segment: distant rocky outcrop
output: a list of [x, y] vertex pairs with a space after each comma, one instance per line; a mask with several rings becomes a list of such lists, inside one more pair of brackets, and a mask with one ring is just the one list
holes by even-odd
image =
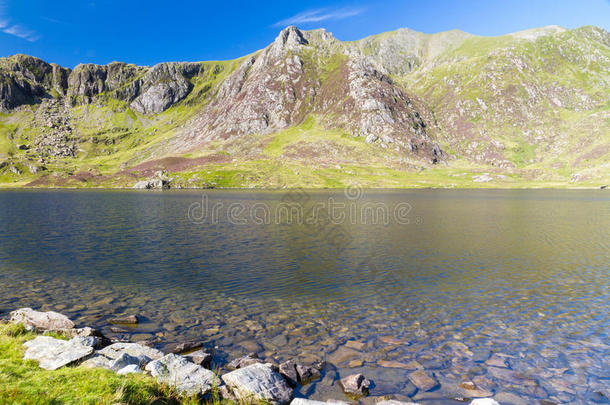
[[188, 95], [192, 86], [188, 80], [200, 71], [201, 63], [162, 63], [149, 68], [114, 61], [108, 65], [80, 64], [72, 70], [60, 67], [26, 55], [16, 55], [0, 59], [0, 109], [7, 111], [25, 104], [37, 104], [46, 99], [65, 97], [72, 105], [93, 103], [98, 96], [104, 94], [129, 103], [133, 109], [144, 114], [153, 114], [162, 112]]

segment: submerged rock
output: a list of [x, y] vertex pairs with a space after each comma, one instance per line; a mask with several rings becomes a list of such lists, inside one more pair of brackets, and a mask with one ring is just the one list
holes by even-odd
[[137, 316], [135, 315], [128, 315], [130, 316], [118, 317], [112, 318], [108, 320], [109, 323], [114, 324], [138, 324], [139, 320]]
[[41, 368], [48, 370], [54, 370], [81, 360], [92, 354], [94, 350], [92, 346], [85, 344], [90, 343], [82, 340], [88, 338], [74, 338], [68, 341], [54, 338], [47, 336], [39, 336], [34, 339], [24, 343], [26, 350], [24, 355], [24, 359], [29, 359], [38, 361]]
[[10, 313], [9, 321], [13, 323], [22, 323], [30, 330], [46, 331], [51, 330], [68, 329], [72, 329], [75, 325], [69, 318], [62, 314], [52, 311], [44, 312], [36, 311], [31, 308], [21, 308]]
[[269, 364], [265, 364], [255, 363], [223, 375], [222, 379], [236, 398], [241, 401], [256, 400], [261, 400], [276, 405], [281, 405], [289, 403], [292, 398], [293, 390], [279, 373], [275, 372]]
[[361, 374], [354, 374], [341, 379], [340, 382], [343, 388], [344, 392], [348, 394], [360, 396], [364, 396], [368, 395], [371, 381], [367, 379]]
[[236, 359], [227, 364], [227, 368], [230, 370], [234, 370], [242, 368], [257, 363], [262, 363], [262, 359], [261, 361], [256, 353], [251, 353], [247, 355]]
[[192, 395], [206, 395], [210, 393], [213, 386], [218, 384], [218, 377], [213, 372], [191, 362], [184, 357], [180, 355], [170, 353], [159, 359], [148, 363], [145, 369], [160, 382], [169, 384], [174, 386], [180, 391]]
[[424, 392], [429, 391], [437, 387], [439, 384], [438, 380], [432, 375], [422, 370], [418, 370], [413, 372], [408, 375], [409, 380], [416, 386], [419, 390]]

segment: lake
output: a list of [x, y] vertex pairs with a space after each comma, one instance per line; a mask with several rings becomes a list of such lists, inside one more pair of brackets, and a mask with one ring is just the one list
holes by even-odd
[[[253, 352], [276, 363], [293, 358], [305, 362], [327, 360], [323, 379], [300, 389], [307, 398], [343, 398], [336, 379], [359, 371], [375, 383], [370, 395], [411, 394], [421, 403], [457, 403], [460, 382], [471, 381], [508, 402], [538, 403], [539, 399], [572, 403], [602, 402], [610, 384], [610, 193], [604, 190], [416, 190], [386, 191], [353, 189], [332, 191], [320, 190], [245, 191], [209, 190], [157, 192], [66, 190], [0, 190], [0, 315], [23, 306], [62, 312], [82, 326], [92, 326], [117, 339], [152, 340], [157, 347], [189, 339], [200, 339], [216, 351], [214, 360], [217, 367], [238, 356]], [[420, 367], [435, 373], [441, 387], [429, 393], [414, 393], [406, 375]], [[139, 326], [112, 332], [106, 319], [123, 314], [137, 314], [143, 319]]]

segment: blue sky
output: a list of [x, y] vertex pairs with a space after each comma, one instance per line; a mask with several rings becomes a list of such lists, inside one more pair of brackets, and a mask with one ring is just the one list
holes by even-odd
[[355, 40], [369, 35], [404, 27], [427, 33], [439, 32], [457, 28], [477, 35], [499, 35], [524, 29], [554, 24], [570, 28], [586, 25], [598, 25], [610, 31], [610, 0], [453, 0], [376, 0], [351, 2], [331, 1], [296, 2], [275, 0], [238, 2], [229, 0], [203, 1], [115, 0], [0, 0], [0, 57], [23, 52], [68, 67], [87, 62], [105, 64], [116, 60], [145, 65], [166, 61], [190, 61], [230, 59], [250, 53], [269, 44], [284, 25], [294, 24], [303, 29], [326, 28], [342, 40]]

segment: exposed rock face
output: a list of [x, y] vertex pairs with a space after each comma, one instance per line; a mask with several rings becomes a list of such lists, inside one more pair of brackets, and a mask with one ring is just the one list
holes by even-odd
[[140, 85], [141, 91], [139, 96], [131, 103], [131, 107], [137, 111], [146, 114], [160, 113], [187, 96], [191, 90], [192, 86], [187, 79], [199, 73], [200, 68], [200, 64], [192, 63], [163, 63], [155, 66], [148, 72], [144, 75]]
[[[324, 124], [330, 128], [342, 127], [354, 135], [367, 137], [367, 142], [379, 141], [384, 148], [390, 145], [402, 148], [404, 152], [417, 154], [436, 163], [445, 156], [428, 133], [434, 121], [423, 103], [394, 84], [389, 77], [377, 69], [364, 57], [347, 58], [331, 34], [324, 32], [307, 33], [311, 42], [295, 27], [288, 27], [281, 32], [273, 43], [258, 54], [248, 57], [236, 71], [225, 80], [218, 90], [217, 95], [172, 143], [172, 148], [181, 151], [187, 151], [212, 139], [223, 139], [250, 134], [265, 134], [278, 131], [301, 123], [308, 114], [317, 113], [324, 117]], [[336, 69], [323, 74], [321, 64], [324, 59], [341, 62]], [[324, 75], [329, 75], [324, 81], [319, 78]]]
[[216, 97], [191, 124], [176, 143], [177, 147], [187, 149], [206, 140], [251, 134], [265, 134], [289, 127], [300, 122], [311, 108], [315, 89], [320, 85], [313, 76], [306, 74], [305, 62], [298, 53], [300, 47], [308, 44], [301, 32], [294, 27], [288, 27], [279, 34], [274, 43], [259, 53], [247, 58], [237, 70], [226, 79], [219, 89]]
[[66, 329], [70, 329], [74, 328], [74, 323], [64, 315], [53, 311], [44, 312], [36, 311], [30, 308], [22, 308], [10, 313], [9, 321], [13, 323], [23, 323], [28, 328], [35, 330], [42, 331]]
[[85, 338], [77, 337], [68, 341], [57, 339], [47, 336], [37, 336], [36, 338], [25, 343], [26, 350], [24, 355], [24, 359], [30, 359], [38, 361], [41, 368], [49, 370], [54, 370], [83, 359], [93, 353], [93, 342]]
[[129, 102], [134, 110], [146, 114], [160, 113], [188, 95], [192, 88], [189, 79], [199, 73], [202, 65], [198, 63], [163, 63], [150, 68], [115, 62], [108, 65], [82, 64], [77, 66], [71, 71], [54, 64], [49, 64], [39, 59], [23, 55], [17, 55], [0, 59], [0, 109], [9, 110], [25, 104], [34, 104], [50, 98], [67, 96], [72, 104], [89, 104], [98, 96], [105, 93], [123, 101]]
[[180, 391], [189, 394], [207, 395], [211, 390], [214, 385], [218, 385], [218, 377], [212, 372], [200, 366], [190, 362], [182, 356], [174, 354], [169, 354], [159, 359], [151, 362], [146, 366], [146, 370], [150, 372], [152, 376], [157, 378], [158, 381], [173, 385]]
[[293, 390], [282, 376], [278, 373], [272, 370], [271, 365], [256, 363], [243, 368], [238, 369], [222, 376], [222, 378], [225, 383], [238, 400], [261, 400], [276, 405], [288, 404], [292, 400]]

